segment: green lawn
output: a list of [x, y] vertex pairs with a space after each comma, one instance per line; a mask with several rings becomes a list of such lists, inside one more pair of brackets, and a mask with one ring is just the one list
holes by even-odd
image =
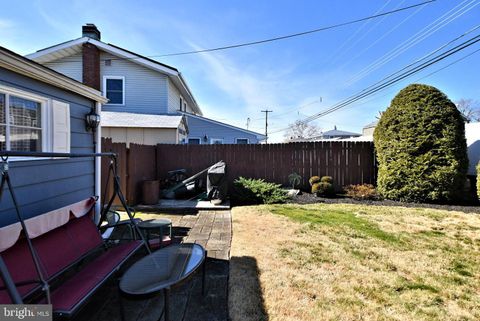
[[[343, 204], [320, 204], [316, 205], [280, 205], [241, 207], [233, 209], [233, 233], [230, 284], [230, 311], [233, 320], [256, 320], [268, 317], [269, 320], [480, 320], [480, 219], [479, 215], [420, 208], [389, 207]], [[242, 262], [240, 258], [247, 258], [256, 265], [257, 272], [248, 278], [235, 262]], [[245, 296], [249, 296], [249, 308], [243, 308], [241, 303]], [[257, 289], [248, 286], [248, 280], [258, 283]], [[240, 284], [251, 291], [239, 291]], [[250, 298], [257, 295], [257, 301]]]

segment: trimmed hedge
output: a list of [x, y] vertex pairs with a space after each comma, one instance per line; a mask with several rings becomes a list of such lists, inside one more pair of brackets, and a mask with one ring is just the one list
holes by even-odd
[[234, 192], [232, 195], [233, 200], [241, 204], [267, 204], [284, 203], [288, 200], [288, 196], [285, 190], [282, 189], [280, 184], [266, 182], [262, 179], [255, 179], [240, 177], [234, 181]]
[[439, 90], [430, 86], [418, 84], [412, 84], [400, 91], [392, 101], [390, 107], [383, 113], [374, 133], [374, 142], [379, 163], [377, 185], [377, 192], [384, 198], [403, 201], [424, 202], [449, 201], [457, 199], [462, 190], [468, 165], [467, 150], [464, 131], [464, 121], [461, 114], [453, 103]]

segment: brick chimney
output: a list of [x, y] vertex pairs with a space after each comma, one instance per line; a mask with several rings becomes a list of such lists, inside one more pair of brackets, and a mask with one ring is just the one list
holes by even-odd
[[[100, 50], [96, 46], [88, 42], [83, 44], [82, 52], [83, 60], [83, 83], [95, 89], [100, 90]], [[82, 36], [91, 38], [100, 41], [100, 32], [94, 24], [88, 23], [82, 27]]]

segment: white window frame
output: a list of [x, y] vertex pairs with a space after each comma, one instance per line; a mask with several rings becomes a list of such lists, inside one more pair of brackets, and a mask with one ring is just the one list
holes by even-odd
[[235, 138], [235, 143], [238, 144], [238, 140], [245, 140], [248, 142], [245, 144], [250, 144], [250, 142], [249, 138], [245, 138], [241, 137], [239, 138]]
[[187, 142], [189, 144], [190, 144], [190, 140], [193, 139], [198, 139], [199, 143], [198, 145], [201, 145], [202, 143], [202, 139], [199, 137], [188, 137]]
[[[47, 152], [51, 150], [52, 146], [52, 135], [51, 126], [52, 128], [51, 119], [51, 99], [22, 90], [15, 88], [0, 85], [0, 94], [5, 95], [6, 121], [8, 129], [9, 117], [9, 96], [14, 96], [34, 101], [40, 103], [41, 113], [41, 126], [42, 152]], [[45, 158], [19, 157], [12, 157], [9, 159], [13, 161], [26, 160], [36, 160], [47, 159]], [[6, 142], [10, 141], [8, 139], [10, 134], [8, 130], [6, 130]], [[9, 150], [9, 144], [7, 143], [6, 146], [7, 150]]]
[[224, 139], [222, 138], [210, 138], [210, 144], [215, 144], [214, 141], [221, 141], [221, 144], [224, 144]]
[[109, 75], [105, 75], [104, 77], [103, 75], [102, 92], [103, 96], [106, 97], [107, 97], [107, 88], [106, 84], [108, 79], [114, 79], [118, 80], [118, 79], [122, 80], [122, 104], [117, 104], [108, 102], [108, 103], [104, 105], [117, 106], [125, 106], [126, 102], [125, 101], [125, 77], [123, 76], [117, 76]]
[[179, 111], [183, 111], [184, 98], [183, 100], [183, 98], [180, 94], [179, 98], [180, 102]]

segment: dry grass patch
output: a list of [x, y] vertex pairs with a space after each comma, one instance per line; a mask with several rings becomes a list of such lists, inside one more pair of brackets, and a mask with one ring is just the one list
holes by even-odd
[[233, 236], [231, 256], [229, 307], [232, 320], [436, 320], [480, 320], [480, 219], [479, 215], [429, 209], [329, 204], [313, 205], [284, 205], [233, 208]]

